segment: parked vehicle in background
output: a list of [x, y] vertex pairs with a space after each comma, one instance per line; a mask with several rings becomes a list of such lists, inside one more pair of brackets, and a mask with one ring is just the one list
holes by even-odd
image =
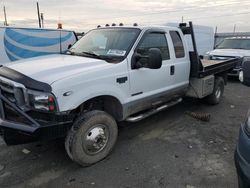
[[235, 37], [250, 37], [250, 32], [230, 32], [228, 33], [215, 33], [215, 38], [214, 36], [215, 42], [214, 41], [216, 47], [218, 45], [226, 38]]
[[[203, 56], [207, 53], [205, 52], [212, 51], [214, 48], [214, 37], [215, 35], [214, 30], [212, 27], [200, 25], [193, 25], [194, 35], [195, 36], [197, 49], [198, 55]], [[192, 40], [190, 35], [185, 35], [185, 40], [187, 43], [188, 49], [189, 51], [193, 51], [193, 47]], [[165, 25], [170, 26], [178, 27], [179, 24], [177, 23], [168, 23]]]
[[249, 86], [250, 86], [250, 57], [246, 57], [245, 56], [244, 61], [242, 65], [242, 70], [241, 70], [239, 75], [239, 79], [244, 85]]
[[[238, 142], [235, 153], [235, 165], [237, 170], [238, 178], [239, 188], [249, 188], [250, 186], [250, 108], [249, 110], [246, 117], [244, 122], [243, 123], [240, 128]], [[250, 58], [247, 58], [249, 59], [245, 61], [242, 66], [242, 71], [240, 75], [240, 79], [243, 84], [249, 87], [250, 87]]]
[[45, 55], [56, 54], [65, 52], [68, 48], [69, 45], [73, 45], [77, 40], [75, 33], [73, 31], [50, 29], [23, 28], [9, 27], [0, 27], [0, 64], [3, 64], [14, 61], [33, 57]]
[[[127, 27], [119, 26], [99, 28], [89, 31], [64, 55], [54, 55], [43, 57], [37, 57], [0, 67], [0, 128], [4, 130], [3, 135], [6, 144], [20, 144], [28, 140], [52, 139], [66, 136], [65, 147], [70, 158], [83, 166], [88, 166], [101, 160], [109, 154], [115, 145], [118, 134], [117, 122], [122, 121], [136, 122], [181, 102], [183, 97], [187, 96], [204, 99], [210, 104], [218, 104], [222, 97], [227, 78], [227, 72], [232, 69], [238, 60], [234, 59], [220, 61], [200, 60], [196, 48], [192, 22], [189, 26], [182, 24], [178, 27], [156, 26], [141, 27], [135, 26]], [[184, 35], [191, 35], [193, 43], [193, 51], [189, 51], [185, 41]], [[31, 68], [34, 64], [38, 65]]]
[[242, 68], [242, 63], [246, 60], [244, 59], [250, 56], [250, 37], [231, 37], [229, 38], [225, 38], [221, 43], [216, 46], [216, 49], [213, 50], [206, 53], [206, 59], [215, 60], [224, 60], [232, 58], [240, 58], [242, 59], [229, 74], [231, 76], [239, 76], [239, 74]]

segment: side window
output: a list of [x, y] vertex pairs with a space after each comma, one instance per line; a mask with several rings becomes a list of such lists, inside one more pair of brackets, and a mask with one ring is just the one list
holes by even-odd
[[180, 34], [176, 31], [170, 31], [170, 35], [172, 39], [174, 47], [175, 53], [176, 58], [182, 58], [186, 55], [185, 54], [183, 43], [181, 39]]
[[150, 48], [156, 48], [160, 49], [160, 50], [162, 54], [162, 59], [165, 60], [170, 59], [168, 46], [167, 41], [165, 35], [166, 34], [160, 33], [149, 33], [147, 34], [146, 34], [142, 41], [139, 45], [137, 49], [137, 53], [141, 54], [142, 55], [148, 55], [148, 52]]

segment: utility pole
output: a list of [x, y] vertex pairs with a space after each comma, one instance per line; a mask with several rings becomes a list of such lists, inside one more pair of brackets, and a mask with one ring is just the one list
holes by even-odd
[[216, 47], [217, 43], [216, 45], [217, 32], [218, 29], [216, 25], [215, 29], [214, 38], [214, 48], [216, 48]]
[[41, 20], [42, 28], [44, 28], [44, 13], [39, 14], [41, 15]]
[[41, 20], [40, 16], [39, 5], [37, 1], [37, 12], [38, 16], [39, 28], [41, 28]]
[[184, 21], [184, 17], [182, 15], [182, 19], [181, 23], [185, 22]]
[[215, 30], [215, 34], [217, 34], [218, 27], [216, 25]]
[[234, 33], [236, 32], [236, 24], [234, 24], [233, 34]]
[[7, 19], [5, 5], [3, 8], [4, 13], [4, 17], [5, 21], [4, 22], [4, 26], [8, 26]]

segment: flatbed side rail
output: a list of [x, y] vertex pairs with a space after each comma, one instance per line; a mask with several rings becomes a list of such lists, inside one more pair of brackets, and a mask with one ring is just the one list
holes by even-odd
[[199, 71], [198, 76], [200, 78], [210, 75], [215, 74], [216, 76], [216, 74], [229, 71], [231, 69], [233, 69], [238, 62], [241, 61], [241, 58], [232, 58], [227, 60], [226, 60], [218, 64], [210, 65], [206, 67], [205, 68], [204, 66], [202, 71]]

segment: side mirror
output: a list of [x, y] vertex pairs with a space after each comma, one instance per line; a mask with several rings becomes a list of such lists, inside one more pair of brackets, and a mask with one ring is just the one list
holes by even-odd
[[162, 64], [162, 58], [161, 51], [157, 48], [151, 48], [150, 50], [149, 48], [148, 55], [146, 56], [144, 56], [136, 52], [133, 56], [131, 62], [132, 60], [132, 65], [131, 63], [132, 69], [138, 69], [143, 67], [146, 68], [153, 69], [157, 69], [161, 68]]
[[239, 78], [242, 83], [243, 84], [247, 86], [250, 86], [250, 57], [246, 57], [248, 58], [244, 58], [243, 61], [242, 66], [242, 70], [239, 75]]
[[161, 51], [157, 48], [153, 48], [149, 49], [148, 61], [148, 65], [147, 68], [153, 69], [157, 69], [161, 68], [162, 64], [162, 58]]
[[67, 49], [70, 49], [72, 46], [72, 44], [69, 44]]

